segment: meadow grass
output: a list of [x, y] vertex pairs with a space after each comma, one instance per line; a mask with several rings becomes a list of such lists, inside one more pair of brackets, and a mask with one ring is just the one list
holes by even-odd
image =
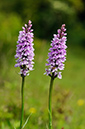
[[[65, 63], [65, 69], [62, 73], [63, 78], [60, 80], [56, 78], [54, 82], [53, 95], [52, 99], [53, 99], [52, 107], [53, 109], [53, 129], [60, 129], [63, 127], [66, 129], [84, 129], [85, 127], [85, 121], [84, 123], [85, 117], [85, 87], [85, 57], [84, 59], [85, 52], [84, 48], [75, 47], [69, 46], [67, 50], [67, 59]], [[35, 46], [35, 62], [34, 69], [31, 73], [30, 71], [30, 76], [26, 77], [24, 93], [25, 91], [25, 116], [24, 114], [25, 120], [32, 112], [32, 114], [29, 119], [28, 123], [25, 128], [26, 129], [46, 129], [48, 125], [48, 90], [50, 81], [50, 77], [49, 77], [45, 75], [44, 76], [46, 59], [48, 58], [48, 50], [50, 47], [50, 43], [44, 40], [42, 41], [36, 38], [34, 48]], [[20, 107], [21, 109], [20, 102], [21, 104], [20, 96], [21, 82], [21, 78], [19, 74], [18, 73], [20, 69], [18, 68], [14, 68], [15, 63], [14, 54], [15, 49], [6, 55], [5, 56], [3, 52], [2, 54], [0, 72], [1, 72], [0, 77], [0, 128], [3, 129], [10, 129], [14, 128], [14, 125], [17, 129], [19, 127], [20, 113]]]

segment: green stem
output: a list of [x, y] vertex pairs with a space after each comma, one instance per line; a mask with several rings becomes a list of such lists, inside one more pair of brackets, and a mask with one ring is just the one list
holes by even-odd
[[52, 110], [51, 106], [52, 98], [52, 92], [53, 82], [54, 78], [52, 76], [51, 78], [49, 91], [49, 129], [52, 129]]
[[20, 125], [20, 129], [22, 129], [22, 126], [24, 114], [24, 78], [26, 77], [22, 76], [22, 81], [21, 94], [21, 99], [22, 103], [21, 110], [21, 116]]

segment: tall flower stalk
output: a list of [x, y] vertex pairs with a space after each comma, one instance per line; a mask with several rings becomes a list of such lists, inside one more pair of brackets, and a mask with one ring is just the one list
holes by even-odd
[[66, 43], [67, 39], [66, 37], [67, 33], [65, 33], [66, 29], [65, 30], [65, 25], [64, 23], [61, 27], [61, 29], [58, 29], [58, 34], [54, 34], [54, 37], [51, 44], [51, 48], [49, 50], [51, 51], [48, 53], [48, 57], [50, 58], [47, 59], [48, 63], [46, 65], [47, 67], [45, 75], [46, 73], [48, 77], [49, 75], [51, 78], [49, 90], [49, 103], [48, 101], [49, 105], [49, 129], [52, 129], [52, 106], [51, 108], [52, 104], [52, 91], [54, 79], [57, 77], [57, 78], [62, 79], [61, 70], [64, 70], [64, 64], [63, 64], [66, 60], [65, 54], [66, 56], [66, 51], [65, 49], [67, 48]]
[[18, 60], [16, 60], [17, 64], [16, 62], [15, 67], [20, 67], [20, 72], [19, 74], [21, 75], [22, 79], [21, 95], [21, 99], [22, 103], [21, 108], [21, 116], [20, 125], [20, 129], [21, 129], [23, 125], [24, 109], [24, 84], [25, 78], [28, 74], [29, 76], [29, 71], [33, 70], [33, 66], [34, 62], [33, 61], [34, 57], [33, 38], [34, 37], [33, 34], [33, 29], [31, 29], [32, 25], [30, 19], [27, 25], [26, 23], [24, 28], [23, 26], [22, 28], [23, 30], [19, 32], [18, 40], [17, 43], [18, 43], [17, 46], [15, 58]]
[[25, 77], [23, 75], [22, 80], [22, 84], [21, 91], [21, 95], [22, 99], [21, 97], [22, 102], [21, 111], [21, 116], [20, 125], [20, 129], [22, 128], [22, 124], [24, 115], [24, 81]]

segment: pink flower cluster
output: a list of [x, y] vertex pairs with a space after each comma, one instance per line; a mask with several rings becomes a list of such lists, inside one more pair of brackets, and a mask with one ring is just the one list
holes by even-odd
[[67, 48], [66, 44], [67, 38], [66, 37], [67, 33], [65, 33], [66, 29], [65, 30], [65, 25], [64, 23], [61, 27], [61, 29], [58, 29], [58, 34], [54, 34], [54, 37], [51, 44], [52, 47], [49, 49], [51, 51], [48, 53], [48, 57], [50, 57], [46, 60], [49, 62], [45, 65], [49, 68], [46, 69], [46, 73], [44, 73], [54, 78], [57, 77], [60, 79], [62, 78], [61, 71], [62, 70], [64, 70], [64, 64], [62, 63], [64, 63], [66, 59], [65, 54], [66, 56], [66, 50], [65, 49]]
[[33, 29], [31, 29], [32, 25], [30, 19], [27, 25], [26, 23], [24, 28], [23, 26], [22, 28], [23, 30], [19, 32], [19, 35], [17, 43], [19, 44], [17, 46], [15, 58], [17, 58], [16, 62], [17, 62], [15, 65], [15, 67], [20, 67], [20, 72], [21, 76], [24, 76], [29, 75], [29, 71], [33, 70], [33, 66], [34, 62], [33, 63], [34, 55], [34, 51], [33, 44], [34, 46], [33, 41], [33, 32], [32, 34]]

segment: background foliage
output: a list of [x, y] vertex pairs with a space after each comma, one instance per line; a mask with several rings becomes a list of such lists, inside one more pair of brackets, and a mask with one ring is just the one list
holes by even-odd
[[56, 79], [54, 84], [53, 99], [53, 125], [54, 129], [60, 129], [63, 127], [66, 129], [84, 129], [85, 127], [84, 119], [85, 119], [84, 113], [85, 111], [85, 93], [84, 95], [85, 87], [85, 0], [79, 0], [76, 1], [72, 0], [30, 0], [0, 0], [0, 74], [0, 129], [11, 129], [15, 126], [17, 129], [19, 125], [20, 109], [20, 93], [21, 79], [19, 75], [18, 76], [19, 69], [14, 68], [15, 61], [14, 57], [16, 48], [16, 43], [18, 36], [19, 32], [24, 24], [28, 22], [29, 19], [32, 20], [35, 38], [34, 42], [35, 52], [35, 67], [34, 65], [35, 71], [31, 72], [29, 77], [26, 77], [25, 92], [25, 120], [32, 112], [32, 114], [26, 127], [26, 129], [40, 129], [44, 129], [47, 127], [48, 119], [48, 109], [47, 111], [48, 103], [48, 91], [50, 78], [43, 75], [45, 71], [45, 65], [47, 57], [49, 46], [50, 48], [50, 42], [53, 36], [53, 33], [56, 33], [57, 29], [60, 28], [61, 24], [64, 23], [66, 24], [68, 41], [67, 42], [68, 49], [67, 50], [67, 60], [65, 65], [66, 67], [63, 73], [63, 79], [61, 80]]

